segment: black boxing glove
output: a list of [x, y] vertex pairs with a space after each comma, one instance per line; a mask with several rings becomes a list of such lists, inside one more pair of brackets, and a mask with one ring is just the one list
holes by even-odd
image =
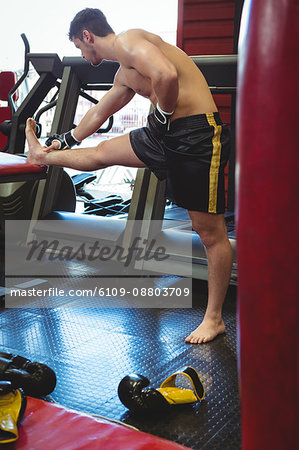
[[154, 110], [148, 117], [148, 126], [153, 136], [157, 138], [157, 139], [161, 139], [169, 129], [170, 123], [170, 119], [173, 113], [173, 112], [169, 113], [164, 111], [160, 108], [158, 102]]
[[0, 444], [5, 444], [13, 442], [18, 439], [18, 426], [21, 419], [25, 411], [26, 407], [26, 398], [23, 393], [20, 389], [15, 390], [12, 385], [9, 381], [0, 381]]
[[[148, 387], [150, 383], [147, 377], [137, 374], [126, 375], [121, 381], [118, 387], [118, 395], [121, 402], [130, 410], [134, 412], [142, 412], [149, 413], [161, 411], [166, 411], [171, 406], [185, 404], [191, 404], [203, 399], [205, 394], [204, 388], [197, 372], [194, 368], [188, 366], [172, 374], [164, 380], [160, 387], [156, 389]], [[176, 386], [177, 375], [188, 379], [191, 389], [188, 389]]]
[[43, 397], [51, 393], [54, 389], [56, 385], [56, 376], [54, 371], [46, 365], [37, 362], [33, 362], [23, 357], [5, 353], [0, 353], [0, 380], [10, 381], [14, 389], [15, 388], [22, 388], [25, 394], [34, 397]]
[[121, 402], [130, 410], [134, 412], [151, 412], [167, 408], [169, 405], [165, 399], [162, 394], [155, 389], [151, 388], [145, 389], [150, 383], [147, 377], [137, 374], [132, 374], [124, 377], [121, 381], [118, 387], [118, 395]]
[[74, 137], [73, 130], [71, 130], [67, 132], [60, 135], [59, 134], [55, 134], [49, 137], [45, 143], [45, 144], [48, 148], [53, 142], [53, 141], [57, 141], [60, 145], [58, 149], [59, 150], [65, 149], [67, 148], [71, 148], [76, 145], [78, 145], [82, 142], [79, 141]]

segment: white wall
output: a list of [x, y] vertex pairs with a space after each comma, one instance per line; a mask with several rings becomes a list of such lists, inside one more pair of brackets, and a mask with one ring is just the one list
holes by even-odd
[[0, 43], [0, 70], [18, 70], [23, 67], [24, 55], [24, 46], [19, 34], [25, 33], [31, 46], [31, 52], [56, 53], [61, 57], [81, 54], [69, 40], [67, 36], [70, 22], [78, 11], [87, 7], [99, 8], [104, 12], [108, 21], [116, 33], [132, 28], [143, 28], [161, 35], [167, 41], [175, 44], [176, 40], [177, 14], [177, 0], [52, 0], [32, 0], [28, 2], [24, 0], [11, 0], [1, 7]]

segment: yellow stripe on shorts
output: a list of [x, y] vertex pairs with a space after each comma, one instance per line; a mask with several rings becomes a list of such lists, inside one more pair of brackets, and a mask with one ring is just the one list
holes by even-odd
[[217, 198], [218, 180], [220, 163], [221, 153], [221, 144], [220, 139], [222, 128], [221, 126], [217, 125], [213, 113], [206, 114], [209, 125], [214, 127], [214, 135], [212, 139], [213, 151], [211, 161], [209, 177], [209, 204], [208, 213], [217, 213]]

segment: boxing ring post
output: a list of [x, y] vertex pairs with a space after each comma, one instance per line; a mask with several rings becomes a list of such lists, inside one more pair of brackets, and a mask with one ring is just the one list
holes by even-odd
[[298, 448], [299, 436], [299, 241], [299, 216], [298, 205], [299, 183], [298, 107], [299, 39], [299, 2], [295, 0], [245, 0], [240, 34], [238, 80], [239, 91], [237, 103], [237, 154], [239, 174], [237, 244], [239, 289], [238, 300], [239, 360], [243, 450], [277, 450]]

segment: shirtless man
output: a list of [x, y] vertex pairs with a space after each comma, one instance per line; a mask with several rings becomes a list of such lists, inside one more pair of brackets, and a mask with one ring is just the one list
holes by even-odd
[[[120, 165], [139, 168], [148, 167], [161, 180], [167, 178], [167, 195], [178, 205], [187, 209], [192, 222], [193, 229], [198, 233], [207, 253], [209, 273], [209, 291], [207, 308], [202, 322], [185, 340], [190, 343], [207, 343], [226, 330], [222, 317], [222, 307], [230, 279], [232, 264], [232, 251], [227, 235], [224, 218], [224, 168], [228, 159], [229, 147], [228, 130], [222, 124], [210, 91], [202, 74], [190, 58], [178, 48], [165, 42], [157, 35], [138, 29], [129, 30], [119, 35], [114, 34], [101, 10], [88, 8], [76, 14], [70, 26], [69, 38], [81, 52], [83, 57], [93, 65], [99, 65], [103, 59], [119, 62], [120, 67], [115, 77], [113, 86], [105, 95], [100, 102], [89, 110], [75, 129], [60, 136], [58, 140], [49, 139], [52, 143], [46, 148], [41, 146], [35, 136], [35, 123], [32, 118], [27, 120], [26, 135], [29, 146], [29, 161], [34, 164], [60, 166], [85, 171], [92, 171], [114, 165]], [[149, 99], [156, 109], [148, 116], [148, 126], [100, 143], [96, 148], [74, 149], [69, 148], [96, 132], [109, 117], [127, 104], [136, 93]]]

